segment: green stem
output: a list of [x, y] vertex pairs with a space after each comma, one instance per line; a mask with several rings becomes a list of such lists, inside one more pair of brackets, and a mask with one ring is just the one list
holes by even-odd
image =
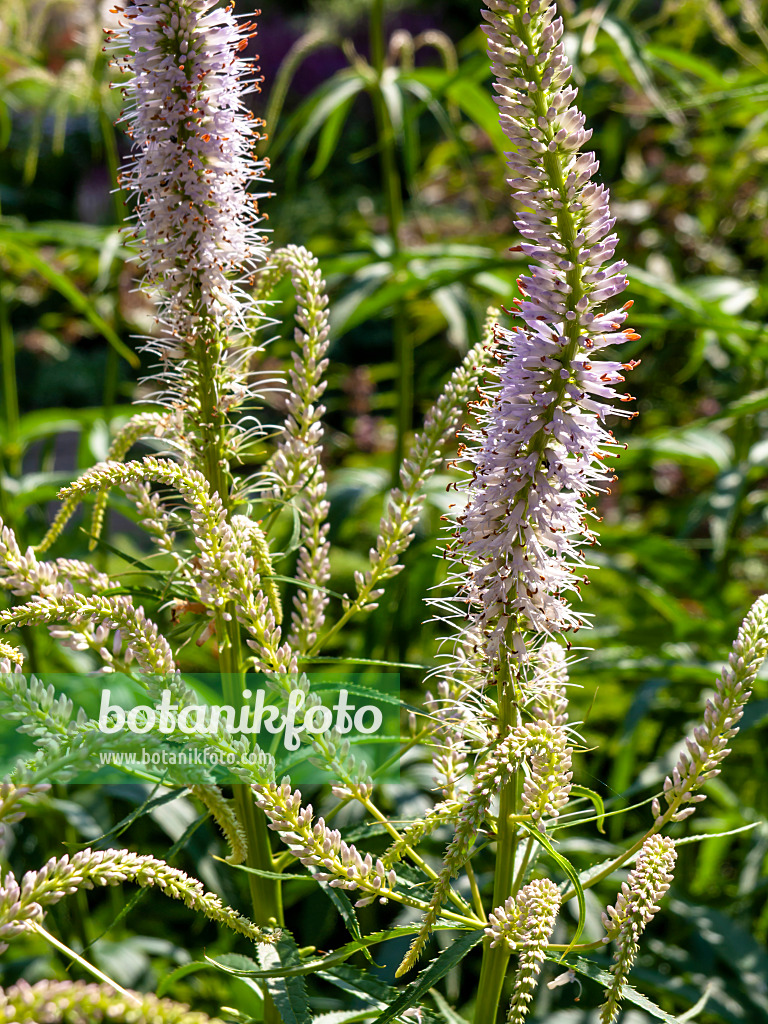
[[[492, 905], [494, 909], [503, 906], [508, 898], [516, 892], [515, 863], [518, 841], [516, 816], [519, 810], [522, 787], [521, 771], [517, 770], [509, 774], [501, 786], [498, 822], [497, 846]], [[496, 1021], [510, 954], [505, 942], [490, 948], [490, 937], [485, 937], [483, 945], [483, 956], [474, 1018], [475, 1024], [492, 1024]], [[519, 713], [517, 701], [517, 687], [510, 658], [502, 656], [497, 683], [499, 734], [504, 736], [512, 726], [519, 723]], [[507, 635], [502, 650], [507, 652], [514, 649], [511, 636]], [[516, 631], [516, 624], [510, 623], [506, 633], [511, 634]]]
[[31, 922], [30, 930], [36, 933], [91, 975], [101, 982], [107, 985], [126, 999], [130, 1005], [140, 1006], [140, 1002], [136, 995], [124, 989], [111, 978], [81, 956], [75, 951], [66, 945], [36, 922]]
[[[265, 815], [255, 805], [250, 787], [246, 785], [234, 785], [233, 792], [238, 817], [247, 837], [247, 866], [270, 871], [278, 870], [272, 855]], [[225, 622], [222, 616], [216, 616], [217, 637], [224, 639], [219, 648], [223, 690], [225, 702], [235, 707], [242, 705], [245, 682], [245, 674], [240, 667], [243, 661], [240, 631], [235, 621]], [[280, 882], [249, 873], [248, 878], [255, 923], [263, 925], [274, 926], [283, 924]]]
[[[395, 138], [383, 90], [383, 79], [385, 72], [384, 0], [373, 0], [370, 21], [370, 38], [371, 60], [376, 79], [370, 88], [377, 134], [380, 166], [388, 228], [392, 241], [392, 261], [398, 273], [401, 248], [400, 231], [403, 220], [402, 183], [397, 164]], [[396, 368], [396, 441], [392, 474], [393, 486], [397, 488], [404, 453], [405, 441], [412, 424], [414, 363], [412, 342], [407, 327], [403, 300], [396, 300], [393, 315], [393, 334]]]

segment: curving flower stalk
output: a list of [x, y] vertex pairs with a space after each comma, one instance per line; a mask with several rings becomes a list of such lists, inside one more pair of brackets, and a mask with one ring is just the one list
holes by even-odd
[[[529, 652], [544, 640], [585, 626], [585, 616], [571, 604], [586, 576], [584, 547], [596, 541], [590, 522], [598, 513], [587, 503], [614, 478], [603, 460], [618, 446], [606, 424], [609, 415], [633, 415], [614, 406], [624, 371], [635, 365], [603, 357], [603, 349], [638, 338], [625, 324], [631, 302], [614, 309], [616, 298], [627, 285], [624, 261], [614, 259], [617, 242], [608, 205], [608, 190], [592, 180], [598, 165], [593, 153], [583, 151], [591, 135], [578, 108], [562, 41], [563, 25], [554, 3], [537, 0], [486, 0], [485, 25], [502, 127], [513, 146], [508, 161], [522, 252], [530, 259], [529, 274], [519, 279], [518, 323], [512, 330], [496, 327], [496, 364], [472, 409], [476, 423], [465, 431], [459, 462], [468, 476], [463, 486], [467, 498], [448, 552], [455, 562], [451, 581], [468, 609], [469, 632], [477, 636], [487, 671], [497, 683], [496, 711], [500, 730], [522, 727], [520, 705], [537, 695], [535, 681], [528, 693], [521, 690], [522, 677], [534, 674]], [[570, 750], [563, 726], [561, 693], [553, 692], [539, 709], [540, 751], [530, 779], [513, 770], [501, 786], [493, 902], [502, 907], [525, 879], [515, 866], [518, 815], [523, 811], [555, 817], [568, 796]], [[507, 951], [486, 943], [476, 1013], [477, 1023], [495, 1019], [507, 963]], [[515, 1013], [523, 1017], [533, 988]]]
[[735, 737], [756, 677], [768, 650], [768, 595], [763, 595], [755, 601], [740, 627], [726, 666], [721, 671], [714, 696], [706, 701], [704, 721], [694, 729], [692, 738], [686, 738], [686, 752], [681, 753], [671, 775], [665, 778], [662, 795], [666, 805], [663, 813], [658, 797], [653, 799], [654, 831], [658, 831], [669, 822], [683, 820], [694, 813], [696, 805], [706, 799], [706, 794], [698, 792], [705, 782], [719, 774], [719, 765], [730, 752], [729, 742]]
[[528, 1012], [547, 947], [561, 903], [561, 894], [557, 886], [549, 879], [536, 879], [520, 889], [516, 897], [510, 897], [503, 907], [499, 907], [489, 915], [489, 926], [486, 931], [491, 947], [500, 946], [504, 949], [517, 952], [519, 960], [507, 1016], [507, 1024], [521, 1024]]

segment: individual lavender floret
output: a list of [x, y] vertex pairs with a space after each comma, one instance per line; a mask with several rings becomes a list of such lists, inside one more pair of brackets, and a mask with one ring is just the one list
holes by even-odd
[[[585, 498], [603, 490], [613, 473], [602, 465], [608, 449], [617, 445], [602, 423], [609, 414], [624, 415], [613, 408], [614, 386], [624, 379], [621, 371], [634, 365], [596, 358], [601, 349], [638, 337], [623, 326], [629, 307], [605, 312], [602, 306], [626, 287], [623, 261], [612, 262], [618, 237], [612, 234], [607, 189], [590, 181], [598, 166], [593, 153], [579, 152], [591, 136], [577, 107], [561, 39], [563, 28], [553, 3], [486, 0], [485, 19], [502, 127], [515, 148], [508, 160], [514, 197], [522, 208], [514, 222], [525, 240], [520, 249], [537, 262], [519, 283], [523, 298], [518, 311], [524, 327], [496, 330], [499, 367], [476, 407], [477, 428], [465, 432], [470, 445], [462, 453], [469, 475], [467, 508], [460, 517], [454, 554], [459, 564], [457, 581], [487, 634], [489, 653], [496, 653], [509, 621], [519, 630], [550, 634], [580, 627], [585, 621], [568, 603], [583, 577], [583, 544], [594, 542]], [[518, 657], [526, 657], [521, 641], [517, 641]]]
[[618, 1014], [622, 990], [639, 948], [639, 939], [649, 922], [659, 909], [658, 904], [669, 888], [676, 859], [675, 844], [670, 838], [653, 835], [645, 841], [638, 855], [636, 865], [622, 885], [615, 906], [609, 906], [602, 916], [607, 935], [603, 942], [615, 940], [618, 947], [611, 970], [613, 976], [611, 986], [606, 992], [606, 1001], [601, 1009], [600, 1024], [612, 1024]]
[[492, 947], [504, 942], [509, 949], [518, 953], [519, 962], [513, 985], [512, 995], [507, 1017], [508, 1024], [520, 1024], [527, 1015], [550, 937], [559, 911], [561, 894], [556, 884], [548, 879], [537, 879], [522, 887], [516, 896], [509, 897], [504, 905], [489, 915], [490, 924], [485, 931], [490, 938]]
[[[121, 187], [136, 197], [134, 237], [140, 248], [146, 284], [161, 290], [164, 321], [181, 338], [194, 328], [197, 315], [203, 312], [208, 323], [213, 319], [225, 330], [234, 326], [245, 329], [252, 308], [240, 284], [265, 256], [257, 198], [247, 190], [252, 178], [263, 176], [263, 164], [257, 164], [250, 153], [257, 135], [254, 120], [243, 104], [243, 97], [255, 84], [250, 63], [239, 56], [247, 43], [230, 6], [220, 6], [216, 0], [138, 0], [121, 11], [122, 36], [116, 37], [116, 46], [125, 45], [130, 53], [116, 62], [130, 76], [124, 90], [128, 102], [123, 117], [134, 143], [133, 153], [120, 178]], [[174, 355], [171, 339], [166, 339], [162, 354]]]
[[768, 650], [768, 595], [763, 595], [755, 602], [742, 623], [728, 660], [716, 684], [716, 692], [713, 698], [707, 700], [703, 724], [694, 729], [693, 737], [686, 740], [687, 754], [682, 752], [672, 773], [664, 782], [664, 799], [667, 805], [663, 813], [658, 799], [653, 799], [652, 808], [657, 830], [669, 821], [680, 821], [694, 813], [695, 806], [681, 807], [686, 803], [693, 805], [703, 801], [707, 796], [696, 791], [708, 780], [720, 773], [719, 765], [730, 752], [729, 742], [737, 734], [744, 707], [750, 697], [754, 680]]
[[204, 1013], [190, 1010], [187, 1005], [167, 999], [160, 999], [149, 993], [126, 991], [118, 992], [109, 986], [77, 981], [40, 981], [33, 985], [21, 980], [6, 989], [0, 989], [0, 1023], [11, 1024], [33, 1021], [37, 1024], [60, 1024], [64, 1021], [93, 1024], [114, 1021], [135, 1024], [223, 1024], [218, 1018], [213, 1018]]

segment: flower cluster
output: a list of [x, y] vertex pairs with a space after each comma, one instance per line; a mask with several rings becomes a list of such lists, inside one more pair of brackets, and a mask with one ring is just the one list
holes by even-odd
[[[125, 465], [115, 462], [100, 463], [59, 494], [64, 500], [56, 521], [63, 525], [85, 495], [111, 487], [131, 485], [147, 480], [175, 487], [187, 504], [198, 549], [199, 567], [189, 579], [195, 581], [199, 600], [214, 612], [220, 610], [225, 617], [232, 614], [224, 607], [235, 599], [235, 612], [250, 634], [249, 643], [257, 653], [260, 663], [267, 669], [285, 671], [295, 670], [295, 656], [287, 644], [280, 644], [280, 633], [273, 604], [278, 600], [273, 586], [261, 586], [260, 568], [271, 585], [272, 569], [268, 551], [260, 539], [258, 524], [248, 521], [245, 527], [240, 516], [228, 523], [225, 506], [217, 492], [212, 493], [205, 476], [198, 471], [169, 461], [148, 457]], [[163, 660], [170, 656], [162, 646], [168, 643], [161, 637], [153, 635], [146, 645], [153, 657]], [[170, 668], [151, 668], [150, 671], [172, 671], [173, 660]]]
[[396, 973], [398, 977], [407, 972], [417, 961], [447, 899], [452, 893], [450, 883], [468, 860], [471, 848], [492, 802], [504, 780], [521, 767], [525, 759], [528, 771], [524, 784], [523, 805], [526, 812], [542, 831], [545, 817], [556, 818], [568, 799], [570, 788], [570, 751], [565, 742], [564, 733], [545, 722], [533, 722], [512, 727], [501, 741], [485, 754], [475, 771], [472, 787], [462, 802], [456, 818], [455, 834], [444, 855], [443, 868], [436, 880], [434, 893], [420, 930]]
[[567, 803], [570, 795], [572, 774], [571, 770], [572, 752], [565, 730], [556, 727], [545, 721], [527, 723], [523, 728], [527, 734], [528, 773], [523, 781], [522, 806], [541, 830], [546, 819], [555, 820]]
[[[497, 653], [509, 622], [518, 631], [552, 634], [584, 625], [583, 617], [569, 605], [569, 597], [579, 589], [584, 567], [583, 545], [594, 541], [585, 498], [605, 489], [611, 474], [602, 463], [608, 450], [617, 445], [603, 423], [614, 409], [615, 385], [622, 381], [623, 364], [598, 357], [602, 349], [638, 337], [623, 325], [629, 308], [603, 310], [626, 285], [623, 261], [612, 261], [616, 244], [606, 189], [591, 180], [598, 166], [593, 153], [580, 152], [591, 136], [577, 107], [561, 39], [563, 28], [554, 3], [489, 0], [484, 14], [502, 127], [515, 148], [508, 159], [515, 199], [521, 205], [515, 223], [523, 237], [522, 252], [537, 262], [520, 282], [518, 312], [524, 326], [496, 331], [498, 368], [475, 407], [477, 426], [468, 430], [462, 458], [469, 474], [466, 509], [460, 516], [453, 552], [458, 564], [457, 583], [488, 636], [489, 653]], [[525, 649], [518, 643], [517, 656], [525, 658]]]
[[[85, 598], [78, 594], [76, 588], [85, 591], [88, 596], [101, 594], [112, 586], [110, 579], [87, 562], [73, 559], [59, 558], [49, 561], [40, 561], [37, 555], [44, 546], [21, 551], [13, 531], [0, 521], [0, 587], [20, 597], [45, 598], [50, 604], [62, 601], [73, 603]], [[116, 659], [116, 653], [105, 645], [109, 630], [85, 617], [73, 617], [65, 626], [62, 621], [50, 627], [51, 635], [63, 645], [75, 650], [92, 650], [98, 652], [108, 666], [112, 667]], [[18, 655], [5, 655], [20, 664]]]
[[324, 622], [328, 599], [323, 589], [330, 576], [328, 530], [327, 520], [330, 506], [326, 498], [327, 484], [321, 461], [323, 430], [321, 421], [326, 409], [320, 401], [326, 387], [324, 374], [329, 362], [325, 357], [329, 342], [329, 324], [328, 299], [317, 259], [304, 247], [288, 246], [275, 252], [259, 278], [259, 285], [273, 284], [282, 274], [289, 273], [297, 300], [295, 339], [298, 349], [293, 354], [293, 366], [289, 372], [290, 391], [286, 397], [286, 416], [278, 446], [263, 475], [272, 485], [272, 495], [280, 503], [295, 503], [299, 515], [302, 542], [297, 559], [297, 579], [306, 584], [295, 597], [289, 641], [294, 649], [305, 652], [313, 645]]
[[645, 841], [638, 855], [636, 865], [622, 885], [615, 906], [609, 906], [602, 916], [607, 935], [604, 941], [615, 940], [618, 947], [612, 967], [612, 984], [606, 992], [606, 1001], [601, 1010], [600, 1024], [612, 1024], [618, 1013], [622, 988], [638, 951], [639, 939], [646, 926], [659, 909], [658, 904], [669, 888], [676, 859], [675, 843], [669, 838], [653, 835]]
[[[136, 607], [128, 596], [109, 597], [63, 593], [55, 597], [34, 597], [25, 604], [0, 613], [0, 628], [7, 630], [20, 626], [66, 622], [94, 641], [88, 644], [101, 651], [110, 629], [128, 640], [127, 660], [134, 656], [143, 670], [160, 675], [174, 671], [173, 653], [165, 638], [160, 635], [156, 625], [146, 618], [142, 608]], [[94, 625], [107, 627], [103, 633], [93, 629]]]
[[[123, 89], [126, 100], [122, 120], [135, 145], [120, 174], [120, 185], [134, 198], [131, 240], [138, 247], [145, 286], [159, 301], [157, 330], [145, 339], [145, 351], [159, 358], [152, 381], [158, 386], [154, 397], [163, 407], [163, 423], [147, 424], [145, 413], [133, 418], [116, 442], [111, 456], [119, 460], [147, 428], [197, 470], [203, 471], [224, 502], [230, 489], [229, 468], [268, 427], [244, 411], [276, 383], [267, 375], [254, 373], [251, 363], [258, 350], [253, 338], [264, 318], [252, 291], [257, 270], [263, 265], [267, 251], [258, 203], [261, 197], [249, 189], [253, 180], [263, 178], [266, 167], [251, 154], [261, 125], [244, 106], [244, 97], [261, 83], [250, 60], [243, 53], [255, 31], [254, 23], [238, 23], [231, 6], [220, 6], [216, 0], [139, 0], [118, 10], [120, 29], [108, 33], [117, 68], [129, 75]], [[98, 533], [103, 499], [93, 522]]]
[[551, 935], [560, 906], [561, 895], [557, 886], [550, 879], [536, 879], [521, 888], [515, 897], [508, 898], [504, 906], [496, 909], [489, 916], [490, 925], [486, 930], [492, 947], [503, 944], [509, 949], [518, 952], [519, 962], [514, 982], [507, 1020], [510, 1024], [520, 1024], [527, 1014], [544, 957], [547, 944]]
[[159, 999], [151, 994], [135, 992], [118, 992], [106, 985], [90, 984], [80, 981], [40, 981], [33, 985], [22, 980], [4, 990], [0, 989], [0, 1023], [5, 1024], [16, 1024], [21, 1021], [33, 1021], [37, 1024], [63, 1024], [70, 1021], [98, 1024], [102, 1022], [123, 1021], [127, 1024], [223, 1024], [218, 1018], [212, 1018], [203, 1013], [190, 1010], [188, 1006], [168, 999]]
[[16, 670], [20, 670], [24, 660], [23, 652], [4, 641], [0, 640], [0, 674], [8, 674]]

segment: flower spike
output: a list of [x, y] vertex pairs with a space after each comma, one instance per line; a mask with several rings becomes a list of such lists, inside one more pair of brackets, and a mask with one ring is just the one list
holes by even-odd
[[[616, 385], [623, 381], [623, 363], [597, 358], [601, 349], [638, 337], [624, 326], [627, 309], [605, 309], [626, 286], [624, 261], [613, 261], [616, 243], [606, 188], [591, 181], [598, 165], [593, 153], [580, 152], [591, 136], [577, 107], [561, 38], [564, 27], [554, 5], [535, 0], [513, 4], [505, 0], [487, 0], [484, 14], [502, 128], [515, 148], [508, 158], [514, 197], [521, 208], [514, 221], [524, 240], [520, 248], [534, 262], [521, 280], [517, 313], [523, 325], [510, 330], [496, 327], [498, 368], [473, 409], [478, 426], [465, 431], [464, 465], [468, 474], [466, 510], [459, 520], [454, 549], [459, 588], [488, 638], [488, 653], [496, 655], [508, 626], [549, 636], [585, 625], [584, 617], [569, 604], [584, 578], [584, 545], [596, 541], [588, 522], [596, 513], [586, 505], [588, 497], [606, 489], [614, 474], [603, 463], [616, 442], [603, 424], [608, 415], [632, 415], [614, 408]], [[527, 657], [520, 643], [517, 657]]]

